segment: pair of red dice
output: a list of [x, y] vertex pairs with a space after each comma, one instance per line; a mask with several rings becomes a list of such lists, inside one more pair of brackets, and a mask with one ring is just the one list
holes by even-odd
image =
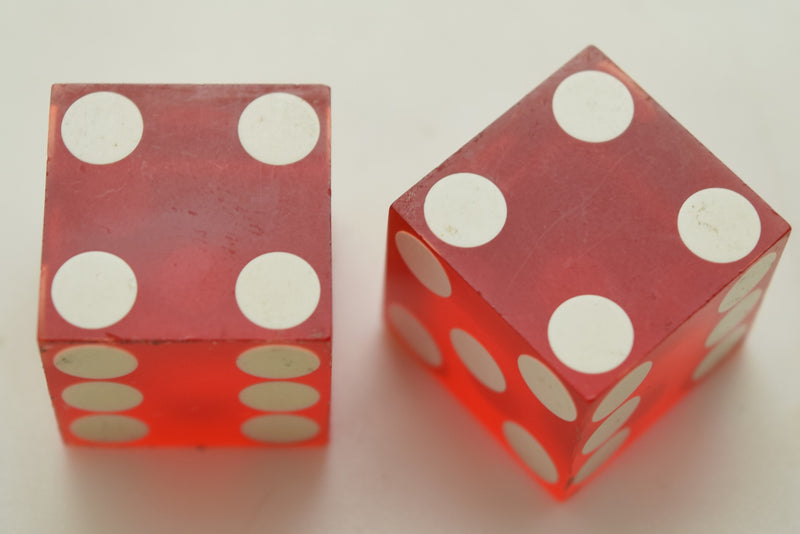
[[[786, 223], [597, 49], [590, 46], [395, 202], [389, 213], [385, 312], [390, 328], [556, 497], [566, 497], [582, 485], [604, 463], [741, 344], [791, 230]], [[42, 359], [62, 433], [68, 443], [128, 445], [211, 445], [318, 444], [327, 441], [331, 366], [330, 164], [329, 90], [322, 86], [196, 86], [66, 85], [54, 87], [52, 98], [39, 331]]]

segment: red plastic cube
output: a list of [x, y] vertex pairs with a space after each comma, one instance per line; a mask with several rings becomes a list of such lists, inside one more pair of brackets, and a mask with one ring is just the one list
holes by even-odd
[[789, 225], [596, 48], [587, 48], [396, 201], [390, 209], [387, 266], [386, 315], [390, 328], [557, 498], [565, 498], [583, 485], [596, 471], [742, 343], [790, 233]]
[[67, 443], [101, 445], [212, 445], [318, 444], [327, 442], [331, 368], [330, 89], [314, 85], [54, 85], [51, 102], [38, 335], [45, 373], [62, 435]]

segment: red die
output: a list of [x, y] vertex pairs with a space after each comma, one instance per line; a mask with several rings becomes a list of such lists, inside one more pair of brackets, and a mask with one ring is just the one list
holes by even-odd
[[559, 499], [580, 487], [595, 471], [741, 343], [789, 233], [789, 226], [595, 47], [583, 51], [394, 203], [389, 216], [386, 304], [387, 321], [393, 331]]
[[48, 384], [63, 437], [70, 444], [192, 445], [319, 444], [327, 442], [331, 360], [330, 166], [329, 88], [322, 86], [276, 85], [55, 85], [52, 92], [42, 264], [39, 342]]

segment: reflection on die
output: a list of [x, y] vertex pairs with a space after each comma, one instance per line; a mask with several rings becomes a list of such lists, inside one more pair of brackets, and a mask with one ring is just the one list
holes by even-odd
[[390, 209], [387, 254], [386, 319], [391, 330], [408, 350], [416, 355], [557, 498], [571, 495], [670, 405], [701, 380], [742, 343], [788, 238], [790, 226], [595, 47], [588, 47], [397, 200]]
[[39, 342], [47, 380], [62, 435], [67, 443], [87, 445], [252, 445], [319, 444], [327, 442], [331, 363], [330, 170], [329, 88], [309, 85], [68, 85], [52, 87], [39, 320]]

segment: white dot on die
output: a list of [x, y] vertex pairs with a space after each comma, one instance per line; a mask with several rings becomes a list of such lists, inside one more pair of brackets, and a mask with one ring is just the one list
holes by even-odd
[[405, 342], [423, 361], [432, 366], [437, 367], [442, 364], [442, 355], [433, 337], [419, 320], [405, 308], [397, 304], [391, 304], [388, 309], [388, 318], [390, 323], [394, 328], [398, 334]]
[[737, 326], [754, 308], [758, 302], [762, 294], [762, 290], [759, 289], [752, 292], [729, 311], [717, 324], [706, 339], [705, 346], [710, 347], [720, 340]]
[[620, 428], [626, 423], [638, 406], [641, 398], [637, 396], [627, 401], [618, 409], [611, 414], [593, 433], [588, 439], [582, 449], [582, 454], [589, 454], [603, 444], [607, 440]]
[[312, 406], [318, 402], [320, 398], [319, 392], [309, 385], [284, 381], [272, 381], [251, 385], [242, 390], [239, 395], [239, 399], [243, 404], [256, 410], [269, 411], [292, 411], [301, 410]]
[[455, 328], [450, 331], [451, 342], [459, 358], [475, 378], [486, 387], [495, 392], [503, 392], [506, 388], [506, 383], [502, 372], [492, 356], [475, 338], [463, 330]]
[[249, 419], [242, 424], [241, 431], [247, 437], [256, 441], [279, 444], [295, 443], [308, 440], [316, 436], [320, 432], [320, 427], [314, 420], [301, 416], [285, 414], [275, 414], [258, 416]]
[[395, 234], [395, 244], [402, 259], [414, 276], [428, 289], [440, 297], [450, 297], [452, 289], [446, 272], [440, 262], [427, 246], [418, 239], [406, 231], [400, 231]]
[[146, 436], [149, 431], [148, 427], [144, 422], [129, 416], [105, 414], [101, 415], [88, 415], [74, 420], [69, 427], [72, 434], [84, 440], [105, 443], [124, 443], [138, 440]]
[[239, 355], [236, 362], [239, 369], [246, 373], [260, 378], [279, 379], [294, 378], [307, 375], [319, 368], [321, 362], [318, 356], [313, 352], [302, 347], [289, 345], [263, 345], [246, 350]]
[[107, 327], [119, 321], [126, 316], [133, 306], [137, 295], [137, 281], [134, 272], [126, 262], [117, 256], [104, 251], [90, 251], [73, 256], [60, 267], [54, 276], [51, 288], [51, 295], [54, 306], [63, 319], [75, 326], [87, 329], [97, 329]]
[[776, 253], [770, 253], [762, 258], [745, 272], [728, 292], [720, 303], [718, 310], [720, 313], [724, 313], [738, 303], [767, 275], [777, 256]]
[[578, 471], [574, 478], [574, 483], [577, 484], [582, 482], [592, 474], [614, 454], [626, 440], [630, 433], [630, 428], [625, 428], [619, 432], [610, 439], [592, 455]]
[[61, 136], [66, 147], [75, 157], [87, 163], [100, 165], [113, 163], [123, 159], [135, 150], [141, 139], [143, 132], [143, 120], [138, 108], [129, 98], [113, 92], [94, 92], [79, 98], [65, 112], [61, 125]]
[[633, 346], [634, 334], [633, 326], [627, 314], [618, 304], [607, 298], [595, 295], [580, 295], [564, 301], [553, 313], [548, 324], [548, 339], [552, 350], [563, 364], [576, 371], [593, 374], [607, 372], [617, 367], [627, 358]]
[[630, 372], [613, 387], [605, 396], [596, 409], [592, 417], [593, 422], [600, 421], [616, 409], [635, 391], [644, 380], [652, 367], [652, 362], [647, 361], [638, 366]]
[[569, 135], [582, 141], [598, 143], [611, 140], [622, 134], [629, 127], [634, 115], [634, 101], [627, 87], [614, 76], [600, 71], [588, 70], [572, 74], [561, 82], [554, 93], [552, 103], [553, 114], [560, 127]]
[[54, 364], [57, 369], [66, 374], [77, 377], [89, 379], [112, 379], [127, 375], [135, 370], [139, 364], [135, 356], [124, 350], [106, 345], [79, 345], [66, 348], [58, 352], [54, 358]]
[[507, 206], [503, 194], [496, 185], [484, 177], [470, 173], [455, 173], [442, 178], [431, 187], [426, 196], [423, 208], [426, 223], [434, 235], [446, 243], [458, 247], [469, 248], [484, 245], [496, 237], [504, 227], [507, 215]]
[[76, 408], [89, 411], [106, 412], [124, 411], [138, 406], [143, 401], [143, 396], [140, 391], [133, 387], [119, 383], [98, 381], [80, 383], [69, 386], [62, 391], [62, 398], [66, 404]]
[[502, 427], [503, 433], [508, 444], [530, 469], [546, 482], [550, 483], [554, 483], [558, 481], [558, 472], [556, 466], [543, 446], [526, 430], [520, 425], [512, 421], [506, 421]]
[[692, 375], [692, 380], [699, 380], [719, 364], [732, 350], [747, 332], [747, 325], [740, 325], [724, 338], [720, 343], [710, 350], [694, 371]]
[[271, 329], [287, 329], [301, 324], [313, 314], [317, 307], [320, 298], [321, 290], [319, 279], [313, 267], [300, 257], [287, 252], [272, 252], [255, 257], [241, 271], [235, 284], [235, 299], [242, 313], [251, 321], [261, 327]]
[[270, 93], [259, 97], [249, 103], [240, 116], [238, 127], [238, 135], [243, 148], [255, 159], [263, 163], [274, 165], [287, 165], [301, 160], [307, 156], [317, 144], [320, 133], [320, 123], [316, 112], [310, 104], [296, 95], [285, 93]]
[[680, 237], [686, 247], [698, 257], [713, 263], [728, 263], [740, 260], [749, 254], [757, 244], [761, 233], [761, 222], [757, 211], [745, 197], [734, 191], [722, 188], [710, 188], [696, 192], [685, 200], [680, 209], [677, 218], [677, 224]]
[[566, 421], [574, 421], [578, 415], [574, 402], [567, 389], [553, 371], [536, 358], [523, 354], [518, 359], [518, 368], [524, 381], [536, 398], [556, 416]]

